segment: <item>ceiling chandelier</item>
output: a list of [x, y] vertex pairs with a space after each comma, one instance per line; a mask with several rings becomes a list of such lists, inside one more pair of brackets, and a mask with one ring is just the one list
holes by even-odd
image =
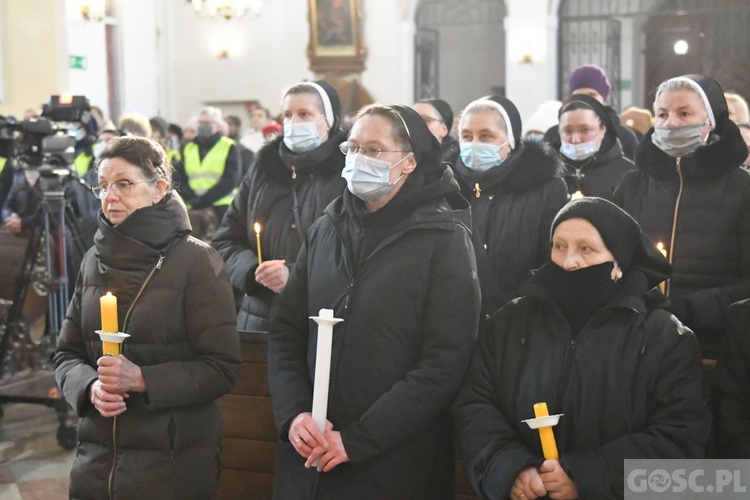
[[187, 0], [192, 4], [195, 9], [196, 13], [206, 15], [210, 17], [222, 17], [228, 20], [241, 17], [248, 12], [257, 17], [261, 12], [263, 4], [262, 0]]

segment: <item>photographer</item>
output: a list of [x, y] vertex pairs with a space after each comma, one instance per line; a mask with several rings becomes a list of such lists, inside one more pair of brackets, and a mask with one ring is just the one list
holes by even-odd
[[[1, 216], [7, 230], [15, 235], [29, 232], [37, 223], [39, 206], [42, 198], [37, 186], [40, 173], [36, 170], [19, 170], [12, 174], [12, 184], [7, 198], [2, 206]], [[10, 163], [6, 163], [6, 168], [13, 172], [13, 168]]]

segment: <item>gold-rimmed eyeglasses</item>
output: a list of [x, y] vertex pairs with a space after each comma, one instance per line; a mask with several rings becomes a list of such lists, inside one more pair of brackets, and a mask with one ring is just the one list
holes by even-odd
[[396, 150], [384, 150], [376, 146], [359, 146], [355, 143], [348, 141], [340, 143], [339, 148], [344, 155], [353, 155], [360, 152], [366, 156], [374, 158], [378, 158], [382, 153], [399, 152], [410, 152], [412, 151]]

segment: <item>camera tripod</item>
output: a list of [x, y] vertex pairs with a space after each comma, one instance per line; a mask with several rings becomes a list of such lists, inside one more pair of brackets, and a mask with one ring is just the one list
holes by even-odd
[[[8, 314], [5, 330], [0, 341], [0, 375], [4, 374], [4, 363], [11, 358], [11, 340], [25, 328], [21, 319], [23, 306], [30, 286], [37, 285], [46, 290], [46, 320], [45, 333], [42, 342], [47, 342], [46, 346], [50, 357], [56, 343], [70, 300], [70, 287], [68, 267], [69, 261], [68, 241], [72, 242], [75, 250], [82, 255], [85, 251], [81, 230], [72, 207], [65, 195], [65, 190], [58, 182], [54, 182], [49, 190], [43, 186], [41, 205], [37, 211], [37, 220], [28, 243], [18, 281], [14, 300]], [[40, 404], [52, 408], [57, 412], [59, 424], [57, 434], [58, 445], [66, 449], [74, 449], [77, 440], [76, 429], [67, 425], [69, 406], [56, 387], [49, 392], [49, 397], [40, 397], [20, 395], [0, 395], [0, 420], [3, 416], [2, 405], [8, 403]], [[41, 283], [35, 283], [34, 271], [41, 251], [45, 262], [44, 273]], [[40, 183], [45, 184], [49, 179], [39, 178]]]

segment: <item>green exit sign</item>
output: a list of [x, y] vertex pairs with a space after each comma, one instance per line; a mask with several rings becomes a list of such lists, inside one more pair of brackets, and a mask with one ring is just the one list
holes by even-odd
[[87, 64], [87, 59], [85, 56], [75, 55], [69, 55], [69, 65], [71, 69], [87, 70], [88, 62]]

